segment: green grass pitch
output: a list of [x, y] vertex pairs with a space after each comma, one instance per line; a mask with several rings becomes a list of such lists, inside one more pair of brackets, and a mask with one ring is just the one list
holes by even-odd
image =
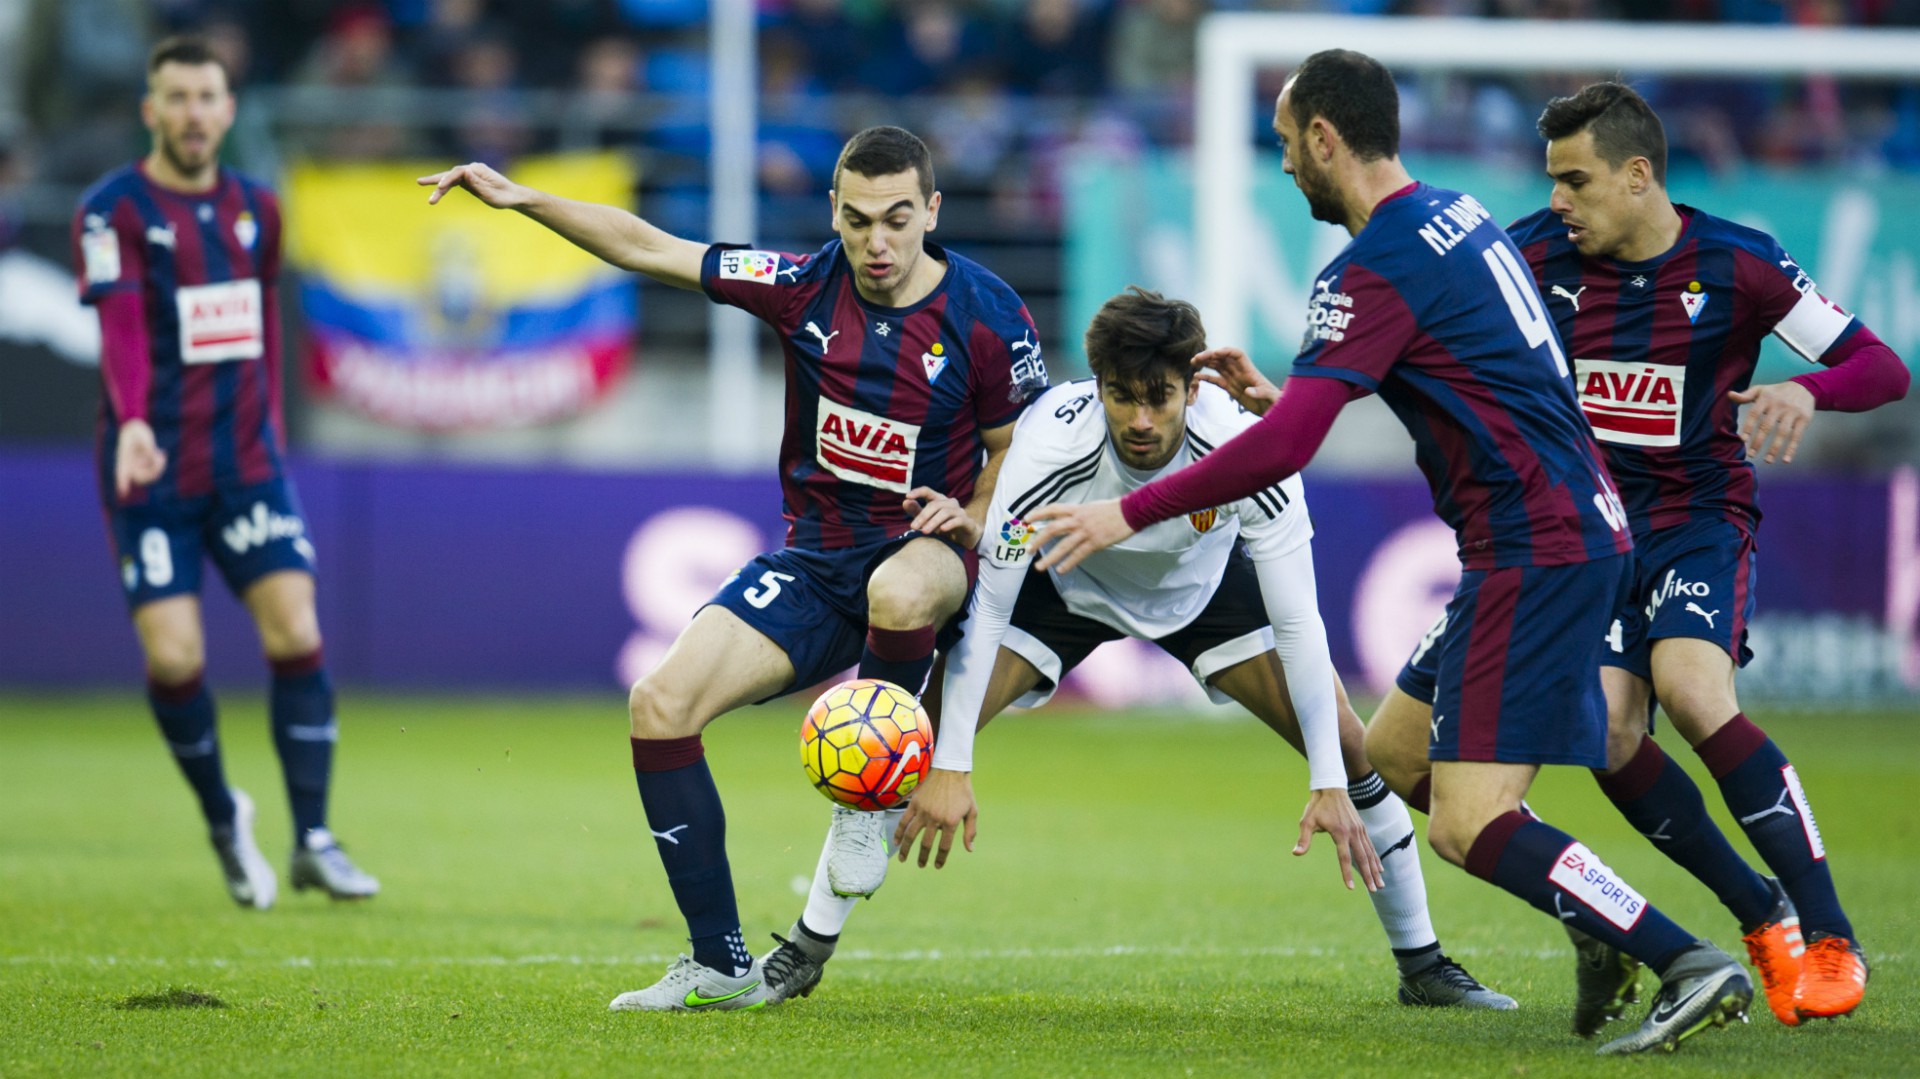
[[[272, 912], [243, 912], [227, 901], [190, 800], [136, 696], [0, 696], [0, 1076], [124, 1074], [927, 1075], [1876, 1075], [1913, 1074], [1920, 1035], [1915, 906], [1920, 894], [1920, 714], [1757, 713], [1796, 762], [1818, 810], [1841, 890], [1876, 966], [1867, 999], [1855, 1018], [1790, 1031], [1757, 1002], [1751, 1025], [1698, 1035], [1669, 1060], [1601, 1061], [1566, 1031], [1573, 963], [1553, 922], [1422, 851], [1441, 941], [1480, 978], [1522, 1000], [1518, 1014], [1453, 1014], [1397, 1006], [1390, 957], [1364, 894], [1341, 890], [1324, 836], [1307, 859], [1290, 858], [1305, 766], [1253, 720], [1057, 710], [1006, 717], [981, 739], [981, 840], [940, 872], [896, 866], [886, 890], [859, 909], [815, 996], [761, 1012], [701, 1016], [609, 1014], [609, 998], [654, 981], [685, 942], [633, 789], [621, 700], [344, 696], [334, 829], [386, 890], [359, 906], [285, 892]], [[749, 941], [760, 950], [799, 913], [828, 813], [798, 767], [796, 703], [736, 713], [708, 730], [709, 757], [728, 803], [730, 852]], [[1579, 835], [1658, 905], [1737, 954], [1737, 929], [1704, 890], [1630, 831], [1582, 773], [1552, 768], [1532, 797], [1540, 812]], [[259, 697], [223, 697], [228, 774], [261, 804], [261, 845], [285, 872], [287, 818]]]

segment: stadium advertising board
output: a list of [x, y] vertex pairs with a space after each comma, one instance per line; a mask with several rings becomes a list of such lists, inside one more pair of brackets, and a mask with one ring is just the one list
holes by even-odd
[[[616, 690], [652, 666], [719, 582], [784, 535], [776, 479], [691, 473], [608, 473], [295, 461], [294, 467], [318, 561], [329, 661], [343, 682], [384, 687]], [[1756, 660], [1741, 684], [1751, 694], [1824, 699], [1887, 699], [1920, 690], [1920, 474], [1909, 468], [1888, 481], [1808, 474], [1767, 478], [1759, 500], [1770, 515], [1759, 553], [1760, 611], [1752, 627]], [[0, 453], [0, 635], [0, 686], [119, 684], [140, 667], [92, 493], [92, 461], [83, 451]], [[1384, 688], [1451, 592], [1459, 572], [1451, 535], [1433, 516], [1421, 482], [1309, 476], [1320, 598], [1336, 665], [1356, 687]], [[1066, 687], [1103, 704], [1204, 700], [1181, 665], [1146, 643], [1125, 640], [1099, 649]], [[217, 586], [206, 589], [211, 675], [251, 685], [260, 662], [246, 616]]]
[[[1677, 168], [1669, 183], [1673, 199], [1772, 233], [1828, 296], [1857, 314], [1911, 364], [1920, 353], [1920, 178], [1899, 174], [1864, 178], [1858, 174], [1748, 171], [1725, 181]], [[1085, 326], [1104, 300], [1132, 283], [1186, 298], [1197, 294], [1190, 162], [1176, 154], [1151, 154], [1120, 162], [1098, 155], [1083, 156], [1068, 170], [1066, 325]], [[1215, 343], [1245, 345], [1264, 370], [1279, 371], [1298, 349], [1314, 275], [1349, 240], [1345, 230], [1315, 221], [1274, 154], [1257, 158], [1252, 203], [1256, 220], [1246, 223], [1241, 266], [1251, 285], [1254, 341]], [[1545, 206], [1550, 186], [1534, 161], [1507, 167], [1413, 158], [1407, 161], [1417, 179], [1476, 195], [1503, 225]], [[1759, 376], [1771, 380], [1804, 372], [1807, 364], [1771, 337], [1763, 348]], [[1078, 373], [1086, 370], [1078, 341], [1069, 337], [1048, 349]]]
[[[623, 371], [636, 334], [638, 294], [633, 277], [519, 219], [470, 199], [452, 199], [429, 214], [416, 179], [440, 165], [306, 164], [288, 170], [285, 191], [289, 262], [301, 271], [299, 297], [306, 324], [305, 365], [311, 384], [323, 393], [391, 424], [432, 429], [500, 427], [540, 422], [577, 412], [606, 393]], [[568, 154], [526, 159], [516, 167], [516, 179], [572, 197], [617, 206], [631, 203], [635, 178], [631, 164], [618, 154]]]

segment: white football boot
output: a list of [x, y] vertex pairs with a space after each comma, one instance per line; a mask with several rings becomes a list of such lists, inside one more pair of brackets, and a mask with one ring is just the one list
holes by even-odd
[[304, 839], [294, 850], [289, 881], [296, 890], [319, 888], [325, 890], [331, 898], [338, 900], [364, 899], [375, 895], [381, 890], [378, 880], [357, 867], [337, 844], [326, 828], [315, 828], [308, 831]]
[[215, 832], [210, 838], [221, 865], [230, 896], [242, 907], [263, 910], [271, 908], [277, 896], [277, 877], [257, 846], [253, 836], [255, 808], [251, 798], [243, 791], [234, 788], [229, 792], [235, 805], [235, 816], [230, 830]]
[[768, 1003], [761, 962], [756, 960], [743, 975], [735, 977], [696, 962], [691, 956], [682, 954], [660, 981], [647, 988], [620, 994], [609, 1003], [609, 1011], [689, 1011], [693, 1012], [761, 1009]]
[[894, 831], [905, 811], [904, 805], [880, 811], [861, 811], [835, 805], [827, 841], [827, 865], [829, 886], [834, 893], [843, 897], [870, 897], [881, 887], [887, 874]]

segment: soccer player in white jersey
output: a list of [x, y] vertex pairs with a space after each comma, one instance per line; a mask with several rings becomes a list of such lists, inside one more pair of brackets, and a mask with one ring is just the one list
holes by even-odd
[[1085, 343], [1096, 378], [1058, 386], [1038, 399], [1019, 419], [979, 544], [982, 576], [963, 639], [947, 661], [932, 772], [907, 808], [857, 816], [862, 828], [835, 827], [821, 856], [805, 912], [764, 965], [769, 1003], [811, 993], [858, 897], [879, 889], [894, 842], [903, 861], [919, 840], [919, 865], [944, 865], [957, 833], [971, 850], [978, 815], [970, 781], [975, 730], [1012, 704], [1036, 705], [1048, 699], [1065, 674], [1101, 643], [1127, 637], [1152, 641], [1186, 663], [1214, 701], [1237, 700], [1307, 756], [1311, 791], [1293, 854], [1304, 855], [1316, 831], [1330, 834], [1349, 889], [1355, 868], [1366, 883], [1400, 970], [1399, 999], [1408, 1004], [1512, 1010], [1514, 1001], [1481, 985], [1442, 952], [1429, 920], [1412, 825], [1406, 807], [1365, 763], [1362, 726], [1340, 691], [1317, 606], [1309, 518], [1297, 476], [1242, 500], [1152, 527], [1069, 575], [1029, 572], [1033, 538], [1022, 517], [1044, 503], [1112, 498], [1198, 459], [1257, 420], [1224, 393], [1193, 376], [1189, 361], [1207, 346], [1198, 311], [1190, 304], [1134, 288], [1108, 301], [1090, 324]]

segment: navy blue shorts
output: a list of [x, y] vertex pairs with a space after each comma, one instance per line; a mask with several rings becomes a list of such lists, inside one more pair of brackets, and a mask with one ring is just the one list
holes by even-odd
[[1466, 572], [1447, 609], [1447, 624], [1437, 643], [1435, 694], [1430, 729], [1429, 759], [1606, 767], [1607, 708], [1598, 673], [1607, 629], [1628, 585], [1630, 556], [1622, 554], [1582, 564], [1544, 567], [1520, 567]]
[[[794, 680], [764, 701], [820, 682], [858, 664], [868, 630], [867, 581], [879, 564], [921, 533], [909, 532], [895, 539], [863, 546], [827, 551], [787, 548], [761, 554], [727, 579], [708, 603], [724, 608], [770, 639], [786, 654], [795, 671]], [[942, 537], [937, 537], [963, 560], [970, 589], [977, 574], [977, 554]], [[962, 614], [957, 614], [939, 631], [935, 646], [944, 651], [957, 641]]]
[[1448, 613], [1444, 609], [1434, 624], [1428, 629], [1406, 663], [1396, 677], [1395, 684], [1402, 692], [1430, 708], [1434, 702], [1439, 650], [1438, 645], [1448, 624]]
[[107, 525], [131, 609], [175, 595], [200, 593], [202, 556], [210, 556], [230, 591], [238, 596], [262, 576], [285, 570], [315, 571], [315, 554], [291, 480], [282, 477], [247, 487], [218, 490], [211, 495], [107, 507]]
[[1747, 629], [1755, 609], [1757, 549], [1752, 530], [1722, 519], [1701, 520], [1636, 537], [1631, 592], [1616, 614], [1602, 662], [1652, 681], [1650, 660], [1653, 642], [1667, 638], [1694, 638], [1712, 642], [1727, 652], [1738, 667], [1744, 667], [1752, 658]]

